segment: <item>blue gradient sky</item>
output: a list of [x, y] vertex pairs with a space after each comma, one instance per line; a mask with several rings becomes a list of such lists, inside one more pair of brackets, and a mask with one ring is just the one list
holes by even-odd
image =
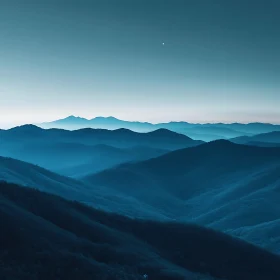
[[247, 122], [256, 121], [280, 123], [280, 1], [237, 0], [233, 1], [217, 0], [117, 0], [79, 0], [33, 0], [0, 0], [0, 128], [25, 123], [48, 121], [74, 114], [89, 118], [101, 115], [106, 116], [112, 115], [121, 119], [157, 122], [175, 120], [183, 120], [191, 122]]

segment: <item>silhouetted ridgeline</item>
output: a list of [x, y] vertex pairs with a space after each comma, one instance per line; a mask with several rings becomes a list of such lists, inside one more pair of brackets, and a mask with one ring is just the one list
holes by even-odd
[[272, 146], [270, 147], [276, 146], [280, 146], [280, 131], [274, 131], [272, 132], [259, 134], [252, 136], [243, 136], [231, 139], [232, 142], [239, 144], [246, 144], [258, 146]]
[[55, 128], [72, 129], [89, 128], [87, 127], [97, 128], [114, 129], [123, 128], [130, 129], [134, 131], [143, 132], [152, 131], [160, 128], [164, 128], [187, 135], [194, 139], [206, 141], [210, 141], [220, 139], [225, 139], [242, 136], [247, 136], [275, 131], [280, 131], [280, 125], [276, 125], [265, 123], [251, 123], [247, 124], [237, 123], [232, 123], [228, 124], [222, 123], [208, 123], [202, 124], [196, 123], [196, 124], [183, 121], [153, 124], [146, 122], [137, 122], [121, 120], [113, 117], [97, 117], [92, 119], [88, 119], [72, 116], [68, 116], [70, 117], [39, 125], [45, 128]]
[[280, 258], [268, 252], [254, 246], [220, 233], [196, 226], [185, 224], [150, 222], [126, 218], [118, 215], [110, 214], [96, 210], [75, 202], [69, 202], [59, 197], [47, 194], [28, 188], [23, 188], [16, 185], [0, 182], [0, 196], [1, 200], [0, 209], [1, 228], [0, 243], [0, 277], [5, 280], [22, 279], [113, 279], [143, 279], [144, 274], [149, 275], [149, 280], [162, 280], [209, 279], [208, 274], [221, 279], [236, 280], [280, 280]]
[[1, 131], [1, 137], [4, 145], [8, 141], [12, 144], [18, 143], [19, 141], [23, 144], [27, 142], [38, 143], [46, 141], [55, 143], [60, 142], [77, 143], [89, 145], [93, 145], [102, 144], [111, 145], [115, 147], [124, 148], [133, 147], [137, 145], [145, 145], [151, 147], [167, 149], [174, 149], [195, 146], [204, 142], [200, 141], [195, 141], [185, 135], [173, 132], [166, 129], [160, 129], [145, 133], [141, 133], [122, 128], [114, 130], [85, 128], [72, 131], [61, 129], [43, 129], [33, 125], [23, 125], [10, 129]]
[[25, 125], [6, 130], [1, 131], [0, 156], [10, 157], [32, 163], [64, 175], [74, 177], [84, 176], [90, 173], [97, 172], [125, 162], [143, 160], [159, 156], [171, 150], [193, 146], [203, 143], [200, 141], [195, 141], [184, 135], [173, 132], [165, 129], [161, 129], [147, 133], [139, 133], [131, 131], [127, 129], [120, 129], [112, 131], [104, 129], [93, 129], [87, 128], [74, 131], [70, 131], [59, 129], [49, 129], [45, 130], [33, 125]]

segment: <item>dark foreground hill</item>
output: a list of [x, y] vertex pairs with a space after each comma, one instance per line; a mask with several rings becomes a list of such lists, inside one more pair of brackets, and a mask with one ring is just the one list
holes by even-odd
[[121, 280], [125, 279], [174, 280], [212, 279], [211, 276], [221, 279], [236, 280], [275, 280], [280, 279], [280, 257], [259, 248], [228, 236], [208, 229], [186, 224], [151, 222], [131, 219], [99, 211], [75, 202], [70, 202], [58, 197], [40, 192], [29, 188], [23, 188], [16, 185], [0, 182], [0, 216], [1, 224], [0, 247], [0, 278], [4, 280], [24, 279], [59, 279], [64, 280], [80, 279]]

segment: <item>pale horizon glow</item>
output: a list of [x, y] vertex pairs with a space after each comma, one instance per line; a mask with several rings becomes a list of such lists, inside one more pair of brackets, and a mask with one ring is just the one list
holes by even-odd
[[138, 119], [127, 119], [120, 116], [104, 115], [77, 115], [70, 114], [66, 115], [57, 115], [55, 118], [51, 118], [46, 115], [38, 118], [31, 115], [24, 121], [20, 120], [20, 116], [13, 116], [14, 118], [10, 117], [9, 122], [4, 121], [3, 123], [0, 119], [0, 129], [9, 129], [17, 126], [21, 126], [27, 124], [39, 125], [43, 123], [50, 122], [66, 118], [72, 116], [83, 118], [89, 120], [93, 119], [97, 117], [103, 117], [107, 118], [110, 117], [114, 117], [120, 120], [129, 121], [134, 122], [132, 121], [147, 122], [153, 124], [173, 122], [186, 122], [196, 124], [205, 124], [226, 123], [224, 124], [239, 123], [245, 124], [252, 123], [267, 123], [276, 125], [280, 125], [280, 122], [260, 121], [252, 119], [247, 121], [248, 122], [226, 120], [216, 119], [218, 120], [213, 119], [207, 120], [199, 120], [188, 118], [190, 119], [168, 119], [148, 120], [144, 118]]
[[84, 2], [82, 6], [78, 0], [69, 0], [67, 6], [63, 0], [52, 1], [28, 0], [1, 1], [0, 17], [0, 129], [30, 123], [36, 124], [64, 118], [70, 115], [91, 118], [98, 116], [112, 116], [124, 120], [157, 123], [175, 121], [184, 121], [194, 123], [243, 123], [258, 122], [280, 124], [280, 55], [279, 16], [280, 2], [271, 0], [254, 2], [241, 0], [226, 2], [222, 0], [204, 2], [187, 0], [183, 1], [177, 0], [151, 0], [135, 1], [119, 0], [117, 5], [112, 1], [93, 0]]

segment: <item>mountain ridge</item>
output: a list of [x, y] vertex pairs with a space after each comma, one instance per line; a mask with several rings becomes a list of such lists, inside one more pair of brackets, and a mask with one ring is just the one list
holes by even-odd
[[79, 124], [75, 123], [75, 119], [70, 119], [66, 118], [51, 122], [39, 124], [41, 126], [46, 128], [51, 127], [66, 128], [71, 130], [86, 127], [114, 129], [121, 128], [121, 127], [130, 129], [139, 132], [145, 132], [154, 130], [158, 128], [165, 128], [188, 136], [196, 140], [210, 141], [218, 139], [228, 139], [241, 136], [250, 136], [256, 134], [274, 131], [280, 131], [280, 125], [274, 124], [256, 122], [248, 123], [191, 123], [184, 121], [174, 121], [159, 123], [154, 123], [134, 121], [127, 121], [112, 117], [98, 117], [90, 119], [85, 119], [81, 122], [79, 118]]
[[[104, 145], [108, 142], [116, 142], [118, 136], [121, 141], [126, 141], [128, 145], [133, 146], [136, 142], [138, 146], [143, 141], [147, 144], [149, 144], [149, 140], [155, 147], [159, 148], [161, 144], [165, 145], [172, 144], [181, 146], [196, 145], [203, 143], [203, 141], [196, 141], [185, 135], [166, 129], [158, 129], [154, 131], [144, 132], [136, 132], [125, 128], [121, 128], [113, 130], [105, 129], [83, 128], [75, 130], [69, 130], [54, 128], [44, 129], [34, 125], [24, 125], [1, 131], [1, 139], [3, 144], [6, 139], [9, 141], [14, 141], [13, 134], [17, 133], [17, 137], [22, 135], [22, 141], [25, 141], [24, 137], [27, 137], [29, 141], [35, 141], [39, 139], [33, 137], [36, 132], [36, 136], [45, 137], [49, 137], [53, 141], [59, 140], [59, 137], [63, 137], [69, 140], [72, 137], [80, 137], [70, 141], [79, 141], [82, 143], [88, 143], [86, 139], [91, 140], [91, 144], [101, 144], [99, 141], [105, 141]], [[169, 140], [164, 144], [165, 139]], [[154, 144], [151, 142], [157, 140]], [[156, 139], [152, 138], [156, 135]], [[159, 139], [163, 141], [158, 142]], [[125, 137], [131, 137], [126, 139]]]
[[[225, 140], [218, 140], [193, 147], [176, 150], [155, 158], [136, 162], [127, 162], [113, 167], [100, 172], [80, 177], [78, 181], [66, 178], [26, 163], [0, 157], [0, 178], [9, 181], [34, 187], [63, 196], [68, 199], [74, 199], [110, 212], [115, 212], [132, 217], [161, 220], [174, 220], [184, 222], [191, 222], [216, 229], [255, 243], [276, 253], [280, 253], [280, 240], [277, 236], [277, 222], [269, 223], [278, 219], [280, 210], [279, 202], [280, 172], [280, 148], [266, 148], [235, 144]], [[262, 227], [261, 234], [255, 231]], [[265, 209], [260, 214], [259, 209]]]
[[235, 138], [230, 139], [230, 141], [231, 141], [238, 144], [246, 144], [251, 142], [251, 143], [255, 142], [262, 143], [276, 144], [280, 144], [280, 131], [271, 131], [273, 132], [263, 133], [251, 136], [243, 136]]
[[1, 140], [0, 151], [0, 155], [18, 159], [41, 166], [64, 175], [75, 177], [84, 175], [88, 173], [100, 171], [118, 164], [128, 161], [133, 161], [142, 160], [158, 156], [166, 152], [180, 148], [189, 147], [201, 144], [203, 141], [196, 141], [184, 135], [164, 129], [142, 133], [136, 132], [123, 128], [113, 130], [85, 128], [71, 131], [60, 129], [45, 129], [32, 125], [25, 125], [2, 131], [0, 136]]

